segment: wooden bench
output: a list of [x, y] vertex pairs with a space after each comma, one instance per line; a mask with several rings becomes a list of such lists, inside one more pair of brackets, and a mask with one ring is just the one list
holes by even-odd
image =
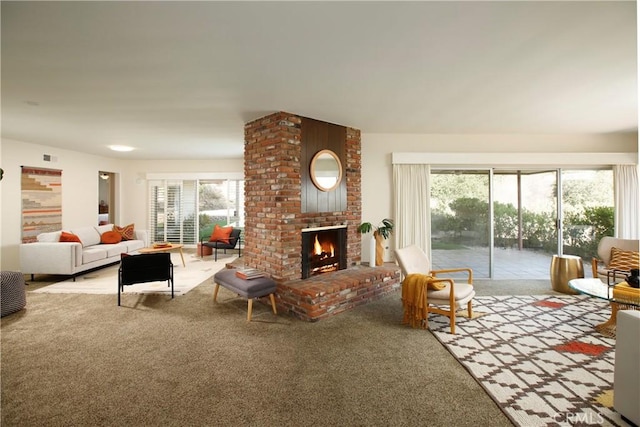
[[217, 272], [214, 276], [215, 287], [213, 296], [214, 302], [217, 302], [217, 296], [220, 285], [233, 292], [234, 292], [248, 300], [248, 306], [247, 321], [251, 321], [253, 299], [266, 296], [268, 295], [271, 302], [273, 313], [277, 314], [274, 295], [276, 288], [276, 284], [270, 277], [261, 277], [246, 280], [236, 276], [236, 269], [231, 268], [227, 268]]

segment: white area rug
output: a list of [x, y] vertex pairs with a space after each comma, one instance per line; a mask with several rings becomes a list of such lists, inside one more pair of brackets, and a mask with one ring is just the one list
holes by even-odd
[[615, 346], [615, 339], [604, 336], [595, 330], [594, 326], [608, 319], [610, 311], [606, 301], [584, 296], [481, 296], [474, 299], [474, 308], [487, 314], [476, 319], [456, 318], [456, 335], [449, 334], [448, 318], [437, 315], [430, 316], [429, 323], [434, 335], [479, 382], [517, 427], [577, 425], [624, 426], [628, 425], [612, 407]]
[[[226, 263], [232, 262], [234, 258], [220, 259], [216, 262], [198, 257], [194, 254], [185, 254], [186, 267], [183, 267], [179, 253], [170, 253], [174, 267], [174, 296], [185, 294], [214, 275], [218, 271], [224, 268]], [[118, 294], [118, 265], [101, 269], [77, 276], [75, 281], [69, 279], [32, 291], [38, 293], [70, 293], [93, 294]], [[171, 290], [166, 281], [136, 284], [124, 287], [124, 294], [170, 294]]]

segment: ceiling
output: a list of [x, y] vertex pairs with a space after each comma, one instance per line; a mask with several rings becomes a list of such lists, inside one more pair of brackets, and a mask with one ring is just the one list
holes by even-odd
[[[367, 133], [435, 133], [440, 134], [637, 132], [638, 116], [636, 2], [582, 2], [363, 2], [21, 2], [1, 1], [2, 137], [106, 156], [142, 159], [242, 158], [244, 123], [276, 111], [286, 111], [320, 120], [358, 128]], [[130, 145], [136, 150], [122, 155], [108, 150], [108, 144]]]

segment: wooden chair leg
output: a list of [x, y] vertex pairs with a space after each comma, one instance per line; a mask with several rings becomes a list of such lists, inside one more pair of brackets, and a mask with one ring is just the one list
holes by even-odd
[[273, 313], [276, 314], [277, 314], [277, 311], [275, 301], [274, 295], [273, 293], [269, 295], [272, 307]]
[[248, 306], [247, 321], [249, 322], [251, 321], [252, 313], [253, 300], [254, 299], [250, 298], [248, 300]]
[[450, 323], [451, 333], [452, 335], [455, 334], [455, 306], [453, 307], [451, 307], [450, 316]]
[[215, 285], [213, 297], [214, 303], [217, 302], [217, 297], [219, 289], [219, 284], [216, 283]]
[[467, 304], [468, 314], [469, 319], [471, 319], [473, 318], [472, 301], [471, 299]]

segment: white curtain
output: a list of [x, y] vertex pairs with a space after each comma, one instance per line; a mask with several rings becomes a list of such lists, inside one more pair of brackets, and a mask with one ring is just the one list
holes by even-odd
[[413, 244], [420, 246], [428, 255], [430, 251], [430, 166], [425, 164], [393, 164], [394, 208], [396, 247], [401, 248]]
[[615, 222], [614, 222], [616, 237], [630, 239], [638, 239], [640, 236], [640, 200], [638, 178], [638, 165], [617, 165], [613, 167], [614, 187], [615, 209]]

